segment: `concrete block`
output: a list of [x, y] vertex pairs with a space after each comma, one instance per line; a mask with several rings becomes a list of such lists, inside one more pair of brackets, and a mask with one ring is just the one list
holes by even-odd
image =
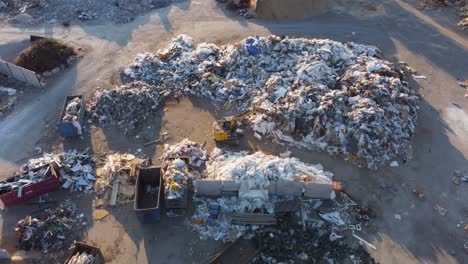
[[333, 190], [333, 184], [331, 183], [318, 183], [308, 182], [306, 183], [305, 184], [305, 191], [304, 196], [309, 198], [330, 199], [330, 195]]
[[194, 187], [195, 193], [199, 194], [200, 195], [217, 196], [221, 195], [222, 189], [222, 181], [216, 180], [195, 180], [194, 183]]
[[222, 181], [222, 191], [225, 192], [235, 192], [239, 191], [240, 185], [241, 184], [234, 182], [236, 181]]
[[276, 195], [281, 196], [288, 195], [301, 196], [302, 192], [305, 188], [305, 183], [303, 182], [288, 181], [278, 180], [277, 182]]
[[277, 181], [275, 180], [271, 180], [269, 186], [264, 189], [268, 190], [268, 193], [271, 195], [277, 195], [276, 193], [277, 185]]

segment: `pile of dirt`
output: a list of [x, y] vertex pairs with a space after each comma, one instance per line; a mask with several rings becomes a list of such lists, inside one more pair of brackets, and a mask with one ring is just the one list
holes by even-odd
[[53, 69], [67, 63], [67, 59], [72, 56], [77, 55], [73, 48], [66, 45], [54, 39], [42, 39], [37, 41], [33, 46], [20, 53], [17, 58], [12, 62], [15, 64], [22, 67], [38, 73], [42, 73]]
[[256, 18], [270, 20], [302, 19], [323, 14], [329, 12], [346, 12], [352, 15], [359, 16], [373, 16], [384, 13], [382, 5], [379, 1], [371, 0], [362, 1], [344, 0], [290, 0], [286, 1], [282, 0], [257, 0]]

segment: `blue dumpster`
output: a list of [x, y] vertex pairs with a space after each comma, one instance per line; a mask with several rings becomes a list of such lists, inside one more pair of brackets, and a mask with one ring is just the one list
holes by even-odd
[[134, 210], [136, 215], [141, 222], [146, 223], [152, 222], [160, 219], [161, 215], [160, 202], [163, 189], [161, 170], [161, 167], [152, 167], [148, 168], [139, 168], [136, 181], [135, 187], [135, 191]]

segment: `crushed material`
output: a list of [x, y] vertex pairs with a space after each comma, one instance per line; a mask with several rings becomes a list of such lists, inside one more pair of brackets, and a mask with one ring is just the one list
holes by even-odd
[[43, 73], [54, 69], [63, 65], [67, 64], [69, 57], [77, 55], [73, 48], [66, 45], [57, 40], [53, 39], [41, 39], [36, 42], [33, 46], [20, 53], [16, 59], [12, 62], [15, 64], [22, 67], [38, 73]]
[[15, 230], [18, 237], [18, 248], [24, 250], [36, 249], [46, 252], [64, 250], [69, 246], [65, 241], [69, 240], [69, 236], [77, 231], [81, 224], [84, 220], [83, 215], [78, 213], [76, 205], [69, 200], [65, 200], [65, 201], [57, 206], [57, 207], [39, 212], [37, 216], [28, 216], [18, 221]]
[[[157, 52], [139, 54], [124, 72], [129, 77], [155, 85], [154, 89], [166, 95], [185, 95], [206, 96], [228, 108], [243, 109], [256, 105], [267, 113], [254, 117], [251, 125], [260, 136], [267, 136], [292, 145], [326, 151], [332, 155], [342, 157], [358, 165], [374, 169], [388, 165], [411, 141], [415, 128], [419, 98], [416, 91], [408, 88], [402, 68], [380, 58], [380, 51], [375, 47], [320, 39], [282, 38], [275, 36], [248, 38], [234, 45], [218, 46], [202, 42], [196, 48], [192, 39], [180, 34], [168, 47]], [[139, 113], [118, 120], [138, 120], [145, 114]], [[157, 107], [159, 102], [148, 107]]]
[[67, 104], [65, 108], [65, 112], [63, 118], [62, 116], [62, 121], [67, 122], [71, 122], [78, 121], [80, 116], [81, 106], [81, 101], [82, 99], [78, 97], [73, 98], [75, 99], [70, 100]]
[[110, 124], [117, 125], [127, 133], [132, 132], [138, 125], [146, 120], [151, 113], [155, 113], [164, 97], [168, 95], [170, 92], [161, 91], [151, 86], [141, 82], [132, 82], [132, 83], [124, 85], [113, 90], [104, 90], [96, 92], [93, 100], [90, 104], [93, 120], [102, 125], [108, 125]]
[[92, 254], [87, 254], [86, 252], [82, 252], [82, 253], [77, 252], [66, 264], [89, 264], [93, 263], [94, 257]]

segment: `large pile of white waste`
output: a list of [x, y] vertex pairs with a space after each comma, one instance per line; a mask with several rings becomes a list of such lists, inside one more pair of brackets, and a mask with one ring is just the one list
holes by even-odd
[[313, 165], [302, 162], [296, 158], [284, 158], [276, 156], [268, 155], [262, 152], [257, 152], [249, 155], [247, 152], [230, 152], [219, 149], [215, 149], [211, 154], [206, 171], [209, 178], [221, 180], [232, 180], [238, 183], [246, 182], [249, 189], [261, 189], [267, 187], [271, 180], [285, 180], [324, 183], [331, 183], [333, 175], [331, 172], [325, 171], [321, 165]]
[[[264, 109], [265, 113], [252, 119], [252, 127], [259, 137], [273, 137], [279, 141], [311, 149], [326, 151], [332, 155], [344, 157], [359, 165], [374, 169], [388, 164], [404, 151], [414, 134], [419, 98], [416, 91], [408, 88], [403, 72], [390, 62], [380, 59], [380, 52], [376, 47], [352, 43], [344, 43], [323, 39], [281, 38], [276, 36], [260, 37], [250, 37], [238, 43], [219, 47], [213, 44], [203, 43], [196, 46], [190, 37], [178, 35], [167, 48], [154, 53], [140, 53], [124, 72], [130, 78], [154, 85], [153, 89], [176, 96], [189, 95], [208, 97], [214, 102], [229, 108], [246, 109], [254, 105]], [[142, 112], [133, 118], [141, 119]], [[132, 116], [128, 114], [124, 118], [132, 120]]]

